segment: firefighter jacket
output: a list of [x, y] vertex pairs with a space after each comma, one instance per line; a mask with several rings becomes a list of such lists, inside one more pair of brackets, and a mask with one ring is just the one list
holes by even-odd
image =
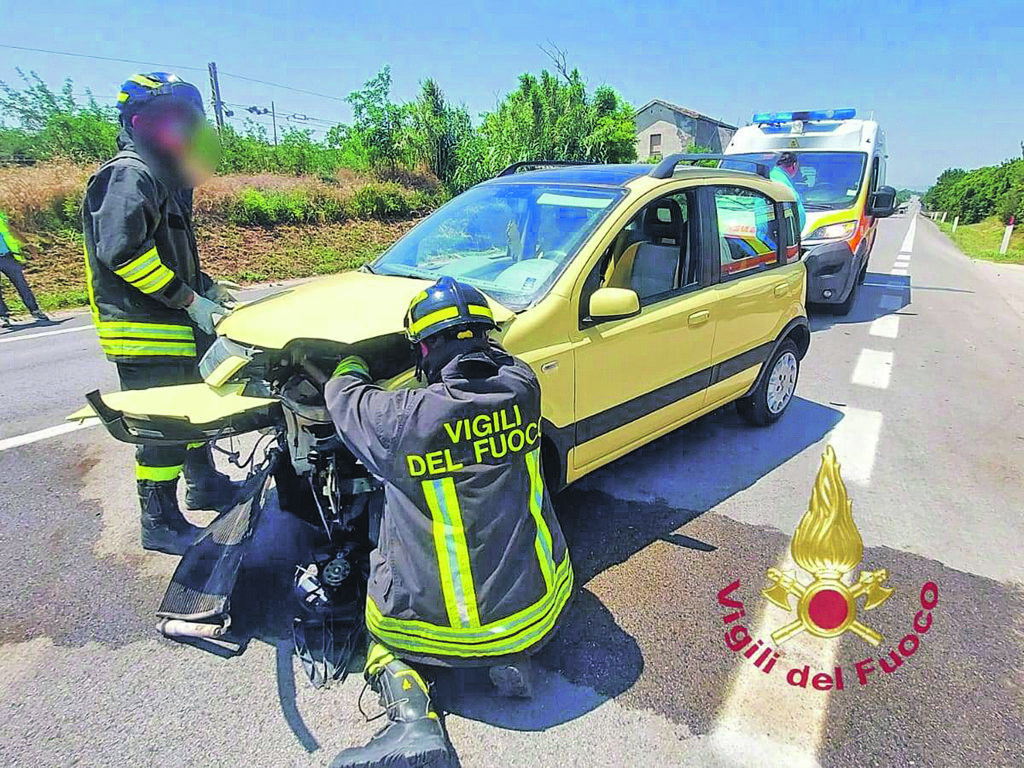
[[325, 388], [326, 402], [340, 436], [353, 453], [385, 484], [385, 502], [378, 547], [371, 555], [365, 622], [374, 638], [406, 659], [445, 666], [479, 666], [505, 656], [536, 651], [552, 634], [572, 592], [573, 574], [566, 544], [544, 485], [540, 457], [540, 386], [531, 369], [496, 345], [458, 354], [440, 370], [438, 380], [422, 388], [387, 392], [354, 371], [350, 375], [337, 370]]
[[212, 283], [200, 270], [197, 247], [192, 225], [191, 191], [172, 183], [170, 174], [160, 172], [160, 165], [136, 150], [129, 134], [124, 131], [119, 138], [120, 151], [90, 178], [83, 205], [87, 290], [102, 350], [114, 362], [159, 362], [174, 358], [196, 358], [196, 331], [183, 307], [189, 302], [193, 291], [202, 294]]

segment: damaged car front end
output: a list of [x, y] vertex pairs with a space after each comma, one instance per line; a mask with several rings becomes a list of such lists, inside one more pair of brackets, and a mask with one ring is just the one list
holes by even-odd
[[[415, 386], [413, 351], [401, 328], [402, 309], [423, 286], [422, 281], [381, 278], [364, 271], [329, 279], [331, 303], [376, 305], [373, 321], [330, 327], [331, 308], [317, 299], [324, 286], [311, 284], [241, 308], [217, 328], [221, 334], [199, 362], [203, 383], [86, 396], [90, 406], [71, 418], [97, 417], [112, 436], [123, 442], [138, 444], [222, 443], [228, 438], [255, 435], [245, 452], [221, 450], [248, 473], [243, 493], [232, 509], [216, 518], [186, 552], [174, 573], [158, 612], [160, 630], [166, 637], [238, 651], [241, 646], [232, 632], [231, 596], [263, 516], [281, 511], [312, 530], [304, 558], [294, 563], [292, 634], [297, 655], [314, 686], [324, 686], [341, 677], [362, 645], [364, 603], [370, 551], [375, 546], [381, 511], [381, 485], [345, 447], [326, 408], [322, 388], [338, 359], [355, 353], [370, 361], [374, 374], [386, 388]], [[304, 331], [315, 326], [323, 333], [321, 338], [305, 338]], [[512, 314], [495, 304], [496, 315], [507, 320]]]

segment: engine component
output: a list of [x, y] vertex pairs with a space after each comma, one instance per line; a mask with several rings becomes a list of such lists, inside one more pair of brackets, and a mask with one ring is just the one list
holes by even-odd
[[314, 613], [319, 613], [330, 609], [330, 599], [319, 579], [319, 569], [314, 562], [305, 567], [297, 566], [295, 578], [293, 584], [295, 594], [303, 608]]
[[344, 552], [340, 553], [324, 567], [322, 576], [323, 582], [328, 586], [334, 588], [338, 587], [347, 579], [351, 572], [351, 567], [346, 557]]
[[334, 681], [345, 679], [351, 667], [358, 670], [363, 664], [353, 664], [357, 651], [365, 646], [363, 623], [350, 618], [342, 619], [328, 617], [322, 620], [295, 618], [292, 627], [295, 652], [313, 686], [317, 688], [329, 687]]

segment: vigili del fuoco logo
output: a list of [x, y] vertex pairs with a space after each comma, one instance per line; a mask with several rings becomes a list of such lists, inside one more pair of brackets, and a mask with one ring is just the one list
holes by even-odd
[[[796, 570], [767, 569], [768, 584], [761, 592], [762, 596], [777, 607], [796, 614], [792, 621], [780, 625], [771, 632], [771, 640], [781, 648], [788, 640], [803, 632], [824, 640], [840, 637], [849, 631], [872, 646], [880, 646], [884, 639], [882, 634], [858, 617], [858, 610], [869, 612], [884, 605], [896, 590], [888, 585], [888, 569], [861, 570], [855, 579], [851, 576], [863, 559], [863, 540], [854, 522], [852, 506], [834, 450], [830, 445], [824, 453], [807, 509], [796, 530], [791, 545], [792, 559], [806, 575], [798, 576]], [[855, 676], [862, 687], [866, 685], [871, 674], [880, 671], [888, 675], [900, 668], [919, 648], [922, 637], [932, 626], [932, 611], [938, 603], [938, 586], [929, 580], [920, 589], [920, 609], [915, 615], [912, 629], [886, 656], [865, 658], [854, 665]], [[781, 658], [780, 668], [786, 668], [784, 650], [776, 650], [761, 639], [753, 638], [744, 624], [738, 622], [746, 615], [744, 604], [731, 596], [742, 585], [736, 580], [720, 591], [718, 597], [720, 605], [733, 611], [722, 618], [728, 628], [725, 637], [726, 646], [735, 653], [741, 653], [765, 674], [772, 674]], [[844, 690], [845, 684], [842, 666], [826, 671], [812, 670], [806, 665], [790, 667], [785, 679], [791, 686], [823, 690]]]

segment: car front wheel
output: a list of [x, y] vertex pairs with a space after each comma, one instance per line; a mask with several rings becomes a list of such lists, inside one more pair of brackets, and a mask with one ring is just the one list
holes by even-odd
[[786, 410], [793, 399], [799, 374], [799, 351], [793, 339], [785, 339], [768, 362], [768, 373], [750, 394], [738, 400], [736, 404], [739, 414], [748, 422], [757, 426], [765, 426], [778, 420]]

